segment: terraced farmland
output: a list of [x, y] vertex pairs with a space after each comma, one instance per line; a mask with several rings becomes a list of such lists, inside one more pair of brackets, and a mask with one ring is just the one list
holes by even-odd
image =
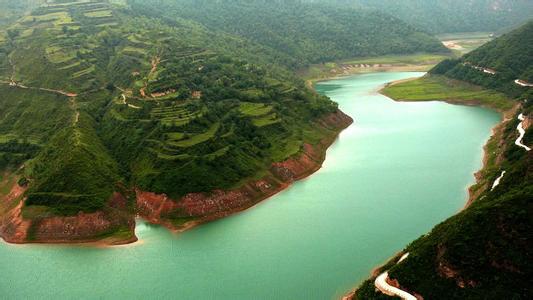
[[[267, 171], [273, 162], [284, 160], [302, 150], [304, 142], [315, 143], [332, 132], [316, 128], [309, 122], [338, 109], [330, 100], [306, 90], [304, 84], [281, 66], [259, 63], [256, 52], [243, 47], [249, 43], [238, 38], [212, 34], [194, 22], [179, 20], [164, 22], [137, 14], [125, 6], [97, 0], [73, 1], [50, 1], [9, 26], [0, 41], [0, 101], [5, 109], [0, 112], [0, 167], [20, 167], [20, 177], [31, 178], [27, 214], [33, 218], [41, 214], [73, 215], [80, 211], [110, 210], [108, 201], [114, 191], [134, 188], [161, 193], [177, 198], [188, 193], [232, 188]], [[65, 174], [83, 174], [72, 179]], [[66, 181], [56, 182], [61, 177], [69, 177]]]

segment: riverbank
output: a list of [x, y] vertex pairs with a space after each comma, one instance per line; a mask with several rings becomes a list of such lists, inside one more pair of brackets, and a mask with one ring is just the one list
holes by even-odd
[[[416, 98], [410, 99], [393, 97], [387, 89], [391, 87], [403, 84], [408, 84], [412, 81], [420, 80], [418, 77], [411, 79], [405, 79], [388, 83], [381, 88], [379, 92], [396, 102], [439, 101], [454, 105], [477, 106], [487, 108], [497, 112], [501, 115], [501, 120], [496, 126], [492, 128], [492, 133], [485, 145], [483, 147], [483, 152], [482, 165], [481, 169], [474, 173], [475, 183], [468, 187], [468, 197], [464, 207], [458, 213], [466, 209], [485, 192], [491, 189], [492, 184], [491, 177], [501, 160], [505, 140], [504, 137], [504, 130], [517, 112], [520, 107], [520, 103], [515, 103], [511, 106], [507, 105], [502, 105], [501, 102], [489, 100], [485, 101], [479, 98], [474, 101], [468, 98], [461, 98], [438, 100], [431, 96], [431, 92], [423, 94], [427, 99]], [[385, 263], [373, 270], [371, 274], [371, 280], [375, 280], [379, 274], [384, 274], [394, 263], [403, 252], [399, 252], [391, 258]], [[359, 286], [344, 296], [342, 300], [357, 299], [357, 293]], [[400, 289], [402, 287], [398, 284], [392, 285]], [[393, 280], [394, 284], [398, 282], [398, 280]], [[454, 91], [449, 91], [452, 95]]]
[[432, 54], [422, 53], [408, 55], [392, 55], [373, 57], [362, 57], [345, 60], [312, 65], [305, 69], [298, 72], [299, 76], [305, 80], [308, 88], [312, 89], [316, 83], [357, 74], [361, 74], [381, 72], [427, 72], [442, 60], [453, 57], [450, 55]]
[[[209, 194], [194, 193], [177, 200], [173, 200], [164, 195], [136, 190], [136, 213], [150, 223], [161, 225], [176, 233], [181, 233], [204, 223], [211, 222], [248, 209], [286, 189], [293, 183], [311, 175], [320, 169], [325, 159], [327, 150], [331, 146], [342, 131], [354, 122], [350, 117], [339, 110], [316, 121], [317, 125], [331, 133], [324, 137], [318, 145], [305, 144], [300, 153], [282, 162], [273, 163], [267, 175], [258, 180], [253, 180], [244, 184], [239, 188], [228, 191], [216, 190]], [[113, 213], [98, 212], [67, 217], [46, 217], [35, 220], [24, 218], [22, 210], [24, 201], [22, 197], [26, 189], [19, 186], [14, 179], [9, 188], [9, 193], [1, 198], [4, 212], [0, 220], [0, 235], [6, 242], [14, 244], [55, 244], [59, 245], [72, 244], [99, 247], [126, 245], [138, 242], [135, 232], [135, 220], [124, 211]], [[117, 193], [108, 202], [117, 209], [125, 209], [125, 198]], [[117, 230], [111, 229], [116, 227], [124, 228]]]
[[320, 143], [316, 145], [304, 144], [301, 152], [282, 162], [273, 163], [266, 175], [259, 179], [248, 182], [238, 188], [228, 191], [216, 190], [208, 194], [202, 193], [195, 193], [189, 194], [178, 200], [174, 200], [163, 194], [158, 194], [137, 190], [137, 206], [139, 215], [150, 223], [162, 225], [176, 233], [180, 233], [205, 223], [210, 222], [244, 211], [290, 187], [295, 182], [301, 180], [311, 175], [320, 169], [326, 157], [327, 150], [335, 141], [340, 133], [353, 123], [353, 119], [339, 110], [316, 121], [316, 125], [329, 130], [331, 134], [323, 138]]
[[[476, 183], [468, 188], [469, 196], [464, 208], [469, 207], [472, 202], [484, 192], [490, 189], [491, 184], [490, 180], [495, 167], [499, 164], [503, 145], [503, 130], [514, 117], [520, 107], [520, 103], [513, 101], [501, 93], [488, 91], [479, 87], [453, 80], [446, 79], [446, 84], [442, 76], [431, 76], [427, 75], [423, 78], [409, 79], [391, 82], [385, 85], [379, 92], [384, 95], [395, 101], [400, 102], [435, 101], [442, 101], [454, 105], [476, 106], [486, 108], [498, 112], [501, 116], [501, 122], [496, 125], [492, 130], [492, 134], [483, 148], [483, 161], [481, 169], [475, 173]], [[401, 88], [410, 89], [414, 92], [401, 98], [402, 91], [395, 91], [391, 87], [398, 87], [398, 85], [405, 85]], [[435, 82], [442, 82], [442, 86], [435, 87]], [[416, 94], [422, 94], [422, 98], [418, 98]], [[422, 92], [418, 93], [417, 88], [421, 88]], [[438, 100], [441, 95], [443, 100]], [[444, 96], [445, 91], [447, 95]]]

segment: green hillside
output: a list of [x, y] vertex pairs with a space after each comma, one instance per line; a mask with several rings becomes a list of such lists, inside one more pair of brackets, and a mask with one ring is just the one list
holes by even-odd
[[433, 37], [391, 16], [375, 11], [309, 4], [294, 0], [276, 1], [267, 1], [255, 0], [251, 1], [237, 0], [212, 1], [206, 0], [151, 0], [147, 1], [129, 0], [128, 2], [134, 9], [143, 13], [166, 18], [169, 22], [179, 18], [193, 19], [214, 31], [223, 32], [243, 37], [279, 52], [275, 60], [284, 60], [284, 64], [296, 68], [310, 64], [355, 57], [375, 56], [389, 54], [408, 54], [420, 52], [447, 53], [446, 49]]
[[304, 0], [305, 2], [335, 4], [344, 7], [362, 7], [375, 9], [396, 17], [410, 24], [434, 34], [458, 32], [499, 32], [503, 29], [511, 29], [527, 21], [533, 13], [533, 2], [526, 0], [473, 0], [469, 1], [455, 0], [382, 0], [378, 1], [372, 0]]
[[113, 192], [136, 188], [168, 195], [176, 199], [188, 193], [234, 188], [250, 178], [255, 178], [265, 173], [273, 162], [281, 161], [299, 153], [304, 143], [317, 144], [321, 139], [336, 134], [335, 129], [318, 128], [313, 121], [338, 110], [335, 103], [308, 90], [303, 82], [284, 66], [276, 63], [276, 52], [238, 37], [212, 32], [190, 20], [174, 20], [170, 23], [142, 15], [122, 5], [116, 6], [105, 1], [50, 1], [7, 27], [0, 43], [0, 141], [0, 163], [3, 168], [19, 174], [29, 184], [25, 209], [31, 217], [55, 215], [65, 216], [106, 209]]
[[[259, 1], [244, 6], [237, 2], [162, 2], [150, 9], [145, 7], [156, 2], [87, 0], [24, 1], [18, 4], [0, 2], [0, 6], [19, 18], [5, 26], [0, 32], [0, 100], [4, 109], [0, 113], [0, 166], [17, 174], [28, 187], [25, 209], [29, 216], [70, 215], [107, 209], [113, 192], [136, 189], [166, 194], [176, 199], [188, 193], [237, 188], [247, 180], [263, 176], [274, 162], [283, 161], [300, 153], [305, 143], [315, 144], [335, 134], [338, 129], [319, 127], [314, 121], [337, 111], [336, 104], [308, 89], [294, 73], [294, 69], [312, 62], [362, 55], [445, 51], [437, 40], [393, 18], [377, 13], [337, 10], [289, 1], [265, 14], [260, 12], [267, 5]], [[217, 18], [203, 19], [205, 12]]]
[[46, 1], [42, 0], [19, 0], [15, 1], [11, 0], [0, 0], [0, 25], [7, 24], [14, 21], [26, 13], [27, 13], [32, 9], [40, 5]]
[[[533, 228], [531, 217], [531, 198], [533, 194], [531, 166], [532, 162], [532, 155], [513, 144], [517, 136], [516, 128], [518, 120], [507, 123], [503, 130], [501, 146], [496, 146], [498, 164], [486, 170], [484, 175], [489, 185], [500, 176], [502, 170], [507, 171], [497, 188], [492, 191], [486, 185], [484, 191], [477, 196], [472, 205], [463, 211], [435, 227], [429, 234], [420, 238], [402, 250], [409, 253], [409, 257], [400, 264], [395, 264], [396, 258], [382, 268], [388, 271], [391, 278], [399, 280], [402, 290], [421, 295], [426, 299], [530, 299], [533, 293], [529, 286], [530, 263], [533, 258], [529, 250], [532, 245], [530, 234]], [[375, 290], [373, 279], [363, 282], [359, 288], [354, 299], [391, 299]], [[525, 144], [531, 145], [533, 141], [533, 131], [530, 127], [524, 140]], [[531, 100], [523, 109], [525, 115], [532, 116]], [[493, 140], [494, 145], [500, 144], [499, 140]]]
[[[531, 69], [533, 62], [527, 55], [531, 54], [533, 23], [497, 39], [465, 56], [463, 62], [475, 63], [496, 69], [509, 79], [499, 84], [494, 80], [483, 79], [491, 75], [457, 62], [450, 66], [451, 62], [443, 62], [434, 69], [431, 75], [420, 79], [392, 85], [384, 89], [385, 94], [399, 100], [417, 101], [426, 100], [442, 100], [467, 104], [483, 105], [504, 111], [509, 119], [498, 127], [486, 147], [487, 155], [484, 167], [477, 176], [477, 184], [470, 189], [472, 205], [435, 227], [430, 233], [421, 237], [406, 247], [402, 253], [409, 253], [408, 259], [396, 265], [399, 256], [394, 258], [379, 271], [389, 271], [389, 278], [398, 280], [401, 289], [412, 294], [420, 295], [426, 299], [531, 299], [533, 292], [529, 286], [532, 256], [531, 252], [532, 212], [533, 181], [531, 152], [515, 144], [518, 137], [519, 114], [525, 119], [521, 127], [526, 129], [522, 143], [530, 146], [533, 142], [533, 127], [529, 124], [533, 114], [533, 103], [529, 97], [531, 88], [522, 87], [518, 90], [506, 86], [516, 86], [510, 79], [527, 73]], [[364, 282], [357, 291], [353, 299], [386, 299], [391, 298], [377, 291], [374, 285], [375, 277]], [[486, 86], [480, 87], [454, 78], [462, 79]], [[487, 88], [491, 87], [505, 92], [508, 96]], [[506, 99], [515, 95], [514, 100]], [[520, 53], [526, 51], [525, 56]]]
[[[532, 21], [519, 28], [507, 34], [484, 45], [478, 49], [456, 60], [447, 60], [436, 66], [431, 72], [433, 74], [438, 74], [472, 83], [504, 92], [514, 97], [531, 95], [531, 90], [514, 83], [516, 79], [523, 80], [527, 82], [533, 82], [533, 53], [530, 46], [533, 45], [533, 21]], [[484, 72], [480, 68], [491, 69], [495, 74]]]

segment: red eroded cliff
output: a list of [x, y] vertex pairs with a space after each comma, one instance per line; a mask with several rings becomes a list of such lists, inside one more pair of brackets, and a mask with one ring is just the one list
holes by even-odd
[[[288, 187], [294, 181], [306, 177], [318, 170], [324, 160], [327, 148], [333, 143], [340, 131], [350, 125], [354, 121], [339, 110], [316, 121], [317, 125], [331, 132], [316, 145], [304, 144], [300, 153], [284, 161], [272, 163], [269, 174], [259, 180], [253, 180], [234, 190], [215, 190], [210, 193], [191, 193], [176, 201], [163, 195], [137, 190], [136, 197], [137, 214], [153, 223], [162, 224], [171, 229], [183, 230], [204, 222], [212, 221], [248, 208]], [[105, 210], [92, 213], [82, 213], [72, 216], [54, 216], [29, 209], [31, 217], [27, 218], [28, 208], [24, 207], [23, 195], [26, 189], [15, 183], [9, 194], [0, 199], [0, 237], [11, 243], [96, 243], [104, 245], [113, 245], [130, 243], [137, 240], [134, 233], [135, 225], [134, 214], [128, 210], [128, 201], [122, 194], [116, 193], [111, 197]]]
[[[37, 216], [30, 219], [24, 219], [22, 212], [24, 204], [24, 200], [17, 200], [20, 202], [16, 206], [3, 215], [0, 224], [0, 236], [9, 243], [70, 243], [75, 242], [79, 243], [100, 242], [103, 244], [124, 244], [133, 242], [137, 240], [134, 234], [135, 221], [132, 215], [122, 211], [126, 202], [123, 196], [116, 192], [109, 201], [109, 209], [105, 211], [100, 211], [92, 213], [80, 213], [74, 216]], [[114, 237], [113, 233], [121, 229], [129, 232], [120, 237]], [[24, 190], [16, 184], [12, 190]], [[7, 196], [4, 202], [10, 200]]]
[[[335, 140], [339, 133], [354, 121], [339, 110], [318, 120], [316, 125], [331, 130], [331, 135], [325, 137], [316, 145], [304, 144], [300, 153], [284, 161], [273, 163], [270, 169], [270, 174], [259, 180], [251, 181], [236, 189], [227, 191], [217, 190], [207, 193], [191, 193], [176, 201], [163, 194], [158, 194], [137, 190], [137, 207], [139, 215], [151, 222], [164, 225], [169, 228], [176, 230], [182, 230], [201, 223], [215, 220], [248, 208], [288, 187], [292, 182], [309, 176], [320, 168], [325, 157], [326, 150]], [[173, 224], [172, 220], [181, 220], [190, 220], [185, 223], [179, 221]]]

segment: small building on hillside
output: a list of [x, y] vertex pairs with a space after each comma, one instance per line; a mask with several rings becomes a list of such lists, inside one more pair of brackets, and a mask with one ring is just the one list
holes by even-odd
[[193, 91], [191, 95], [192, 98], [195, 99], [201, 99], [202, 95], [202, 92], [200, 91]]

